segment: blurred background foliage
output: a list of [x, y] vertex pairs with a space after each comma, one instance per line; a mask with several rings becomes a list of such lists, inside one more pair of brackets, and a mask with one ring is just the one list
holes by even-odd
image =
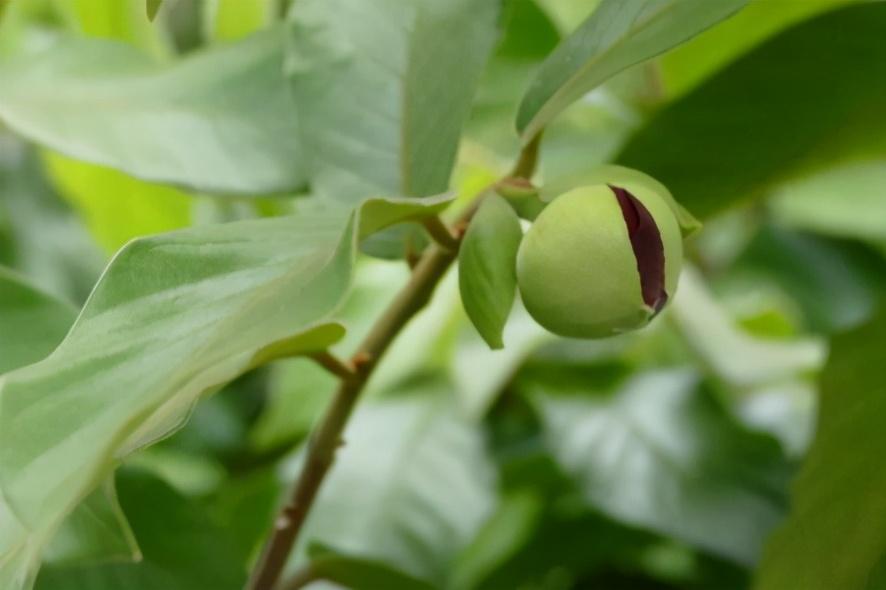
[[[356, 588], [565, 589], [867, 589], [886, 588], [886, 511], [886, 392], [884, 386], [886, 246], [886, 4], [843, 0], [755, 0], [738, 15], [658, 58], [626, 70], [571, 107], [545, 130], [539, 182], [545, 186], [575, 185], [597, 165], [615, 161], [658, 177], [706, 226], [688, 242], [690, 262], [670, 310], [642, 332], [590, 343], [554, 338], [517, 308], [507, 326], [504, 351], [491, 352], [466, 320], [453, 275], [440, 286], [432, 303], [401, 335], [370, 385], [291, 567], [313, 561], [326, 583]], [[241, 587], [285, 487], [298, 471], [300, 447], [336, 385], [333, 378], [308, 360], [292, 359], [250, 372], [203, 401], [184, 430], [129, 459], [117, 474], [117, 495], [144, 558], [138, 563], [104, 560], [109, 551], [57, 545], [37, 581], [40, 590], [221, 590]], [[136, 178], [109, 167], [64, 156], [0, 127], [0, 370], [38, 360], [60, 341], [112, 253], [135, 237], [191, 226], [291, 213], [304, 197], [298, 170], [269, 167], [252, 194], [220, 195], [240, 182], [237, 169], [203, 171], [221, 190], [200, 190]], [[11, 0], [0, 23], [0, 55], [12, 62], [73, 35], [131, 44], [133, 55], [105, 67], [179, 63], [183, 57], [237, 42], [278, 23], [287, 9], [282, 0], [166, 0], [151, 24], [143, 0]], [[467, 196], [503, 173], [520, 144], [513, 123], [520, 97], [542, 60], [594, 7], [587, 0], [510, 0], [504, 3], [500, 36], [482, 76], [459, 150], [453, 184]], [[364, 257], [343, 313], [350, 332], [334, 351], [348, 355], [409, 273], [403, 262]], [[33, 358], [15, 358], [3, 346], [36, 333]], [[354, 181], [331, 173], [313, 191], [336, 191]], [[270, 47], [244, 68], [278, 63], [279, 48]], [[36, 292], [42, 304], [5, 315]], [[274, 101], [258, 102], [273, 130]], [[117, 554], [131, 553], [131, 539], [116, 539]], [[279, 123], [281, 159], [292, 156]], [[132, 85], [132, 97], [144, 98], [152, 87]], [[242, 99], [256, 101], [244, 77]], [[0, 88], [0, 106], [15, 88]], [[147, 168], [141, 178], [163, 178]]]

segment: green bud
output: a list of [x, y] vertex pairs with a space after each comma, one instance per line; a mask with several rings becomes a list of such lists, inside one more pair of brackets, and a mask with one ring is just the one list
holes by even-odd
[[582, 338], [600, 338], [643, 327], [659, 312], [675, 292], [683, 255], [681, 231], [673, 210], [665, 199], [647, 186], [632, 183], [623, 187], [603, 184], [580, 187], [557, 197], [541, 213], [523, 239], [518, 253], [517, 266], [518, 285], [526, 308], [539, 324], [558, 335]]

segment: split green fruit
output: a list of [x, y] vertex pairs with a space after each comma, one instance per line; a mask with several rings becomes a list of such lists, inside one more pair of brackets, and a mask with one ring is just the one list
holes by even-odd
[[640, 184], [627, 186], [601, 184], [577, 188], [557, 197], [540, 214], [521, 242], [517, 260], [517, 279], [524, 305], [537, 322], [550, 331], [563, 336], [581, 338], [600, 338], [643, 327], [659, 312], [674, 294], [683, 258], [681, 229], [670, 204], [651, 188]]

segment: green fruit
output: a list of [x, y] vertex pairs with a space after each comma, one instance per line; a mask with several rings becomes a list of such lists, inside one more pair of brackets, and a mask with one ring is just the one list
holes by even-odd
[[556, 198], [539, 215], [521, 243], [517, 261], [518, 284], [524, 305], [537, 322], [552, 332], [564, 336], [582, 338], [600, 338], [643, 327], [658, 313], [675, 292], [683, 255], [680, 227], [668, 202], [648, 186], [636, 182], [617, 186], [601, 184], [574, 189]]

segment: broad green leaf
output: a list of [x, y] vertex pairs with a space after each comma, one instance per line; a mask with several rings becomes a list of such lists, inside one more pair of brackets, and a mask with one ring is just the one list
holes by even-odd
[[826, 353], [824, 342], [814, 338], [800, 338], [788, 341], [769, 340], [744, 333], [718, 304], [707, 288], [697, 270], [687, 266], [683, 270], [677, 295], [671, 304], [670, 313], [689, 344], [719, 378], [736, 387], [746, 388], [789, 378], [815, 371], [822, 366]]
[[668, 187], [682, 205], [704, 219], [741, 200], [760, 196], [782, 181], [849, 158], [870, 158], [869, 153], [886, 151], [883, 140], [886, 121], [886, 76], [882, 76], [882, 64], [886, 62], [886, 45], [882, 41], [882, 32], [886, 26], [886, 4], [879, 2], [850, 5], [803, 22], [774, 37], [714, 75], [691, 92], [662, 110], [628, 142], [616, 161], [652, 175]]
[[[21, 277], [0, 266], [0, 374], [42, 359], [61, 342], [76, 317], [76, 312], [72, 305], [57, 300], [30, 285]], [[132, 557], [137, 548], [118, 504], [112, 480], [108, 480], [80, 504], [64, 523], [49, 549], [46, 558], [55, 561], [117, 557]], [[9, 511], [0, 493], [0, 516]], [[0, 543], [0, 556], [6, 552], [5, 544]], [[0, 561], [0, 570], [13, 565]]]
[[776, 220], [790, 226], [837, 237], [864, 240], [886, 252], [886, 201], [883, 197], [883, 188], [886, 184], [886, 158], [876, 160], [853, 162], [787, 183], [778, 190], [771, 200], [772, 211]]
[[36, 589], [41, 590], [194, 590], [200, 589], [239, 590], [245, 581], [247, 555], [238, 550], [237, 544], [225, 527], [213, 521], [202, 506], [179, 495], [166, 484], [150, 475], [136, 470], [123, 470], [119, 479], [120, 497], [123, 508], [133, 525], [133, 529], [143, 549], [142, 560], [138, 563], [103, 563], [66, 566], [56, 565], [46, 567], [37, 580]]
[[496, 38], [498, 2], [477, 0], [302, 0], [292, 5], [287, 66], [298, 107], [304, 150], [309, 155], [315, 188], [322, 193], [353, 202], [379, 194], [425, 196], [447, 190], [462, 126], [470, 108], [475, 86]]
[[[409, 391], [400, 390], [396, 399], [375, 401], [359, 409], [344, 435], [345, 443], [309, 517], [303, 536], [304, 544], [291, 565], [304, 563], [306, 546], [319, 542], [351, 557], [383, 562], [413, 577], [439, 584], [446, 580], [458, 553], [473, 537], [493, 509], [495, 485], [491, 462], [486, 453], [478, 425], [461, 418], [439, 383], [423, 381]], [[291, 464], [291, 472], [296, 473], [301, 460]]]
[[540, 408], [546, 441], [558, 462], [575, 480], [590, 506], [624, 523], [662, 533], [743, 564], [752, 564], [757, 558], [766, 535], [780, 520], [785, 502], [781, 492], [787, 469], [774, 440], [747, 432], [735, 423], [710, 395], [698, 390], [697, 378], [691, 371], [675, 370], [634, 376], [613, 396], [590, 389], [580, 381], [565, 384], [552, 378], [538, 378], [524, 386]]
[[[67, 513], [113, 470], [116, 461], [179, 428], [200, 396], [265, 361], [325, 348], [343, 336], [334, 316], [348, 289], [359, 240], [391, 224], [438, 212], [450, 201], [449, 197], [420, 200], [369, 200], [352, 213], [345, 208], [306, 202], [297, 216], [202, 227], [132, 242], [114, 258], [64, 342], [45, 360], [0, 377], [0, 490], [12, 512], [0, 519], [0, 536], [6, 544], [0, 555], [1, 565], [14, 553], [17, 572], [0, 571], [0, 588], [26, 588], [41, 550]], [[40, 425], [53, 424], [51, 431]]]
[[730, 62], [790, 26], [856, 0], [806, 0], [794, 2], [786, 2], [782, 0], [756, 0], [748, 3], [745, 9], [717, 27], [707, 31], [663, 56], [660, 63], [662, 84], [670, 97], [681, 95], [690, 90]]
[[310, 570], [317, 579], [335, 583], [352, 590], [378, 590], [383, 588], [387, 590], [434, 590], [434, 586], [424, 581], [404, 573], [382, 562], [339, 554], [334, 548], [322, 546], [314, 546], [309, 550], [311, 563]]
[[740, 10], [749, 0], [607, 0], [602, 0], [599, 5], [574, 33], [564, 40], [543, 64], [525, 95], [519, 109], [516, 124], [524, 142], [528, 142], [553, 118], [571, 104], [612, 76], [630, 67], [653, 57], [687, 40]]
[[886, 474], [882, 467], [886, 444], [883, 426], [886, 421], [886, 382], [883, 378], [883, 352], [886, 348], [886, 314], [882, 309], [870, 323], [834, 339], [832, 353], [821, 379], [821, 402], [816, 436], [803, 467], [793, 485], [791, 513], [784, 525], [775, 533], [769, 543], [760, 567], [755, 588], [759, 590], [781, 590], [785, 588], [802, 588], [806, 590], [875, 590], [882, 587], [882, 578], [876, 580], [875, 568], [881, 568], [886, 551], [886, 528], [880, 525], [886, 521]]
[[46, 356], [61, 342], [74, 320], [76, 313], [74, 307], [51, 296], [30, 285], [24, 278], [4, 267], [0, 267], [0, 374], [25, 365], [38, 361]]
[[82, 214], [91, 234], [105, 250], [112, 253], [134, 238], [181, 228], [189, 225], [193, 203], [189, 195], [171, 187], [144, 182], [112, 169], [73, 160], [57, 154], [47, 153], [44, 158], [48, 175], [59, 191]]
[[270, 23], [279, 10], [279, 0], [207, 0], [203, 7], [204, 29], [206, 37], [215, 40], [228, 41], [244, 37], [262, 28]]
[[517, 251], [523, 236], [519, 218], [508, 202], [498, 195], [491, 195], [485, 198], [470, 225], [459, 250], [459, 282], [461, 299], [468, 317], [491, 349], [500, 349], [504, 347], [502, 334], [513, 304], [517, 289], [516, 268]]
[[251, 194], [290, 190], [304, 183], [294, 102], [282, 72], [283, 30], [277, 27], [234, 44], [206, 51], [165, 67], [156, 64], [131, 48], [113, 42], [90, 39], [68, 40], [43, 52], [0, 65], [0, 119], [21, 135], [73, 157], [113, 168], [145, 180], [175, 183], [212, 192]]

